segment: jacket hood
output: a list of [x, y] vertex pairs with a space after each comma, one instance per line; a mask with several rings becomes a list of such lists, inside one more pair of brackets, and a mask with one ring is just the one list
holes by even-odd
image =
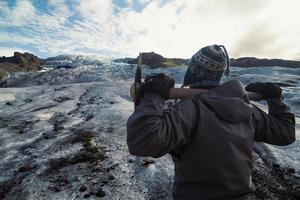
[[216, 112], [219, 117], [226, 121], [233, 123], [238, 123], [245, 120], [249, 119], [252, 113], [252, 109], [246, 92], [240, 81], [229, 81], [215, 88], [204, 94], [203, 94], [201, 98], [205, 105], [212, 109]]

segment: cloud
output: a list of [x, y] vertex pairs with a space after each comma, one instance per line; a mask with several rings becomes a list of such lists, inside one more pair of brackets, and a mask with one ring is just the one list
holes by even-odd
[[250, 0], [226, 0], [226, 2], [220, 3], [220, 1], [218, 0], [210, 0], [208, 4], [208, 2], [204, 3], [210, 7], [210, 9], [222, 10], [231, 14], [236, 15], [234, 14], [240, 15], [240, 14], [244, 15], [251, 14], [258, 12], [263, 9], [264, 9], [265, 6], [267, 6], [267, 1], [269, 0], [254, 0], [256, 1]]
[[[300, 16], [298, 9], [300, 2], [296, 0], [279, 1], [273, 0], [230, 0], [226, 1], [212, 0], [208, 1], [200, 0], [191, 0], [187, 1], [177, 0], [169, 0], [165, 1], [159, 0], [126, 0], [129, 7], [121, 8], [114, 4], [112, 0], [48, 0], [46, 9], [50, 12], [45, 12], [35, 5], [36, 1], [22, 0], [10, 8], [6, 2], [0, 2], [0, 44], [10, 43], [17, 47], [27, 46], [37, 50], [33, 53], [46, 55], [69, 54], [81, 53], [86, 54], [103, 54], [107, 56], [135, 56], [141, 51], [155, 51], [167, 57], [189, 57], [203, 46], [215, 43], [224, 44], [232, 57], [247, 56], [293, 58], [299, 51], [296, 44], [300, 44], [298, 20]], [[137, 11], [133, 8], [137, 3], [143, 6]]]
[[99, 23], [105, 23], [110, 17], [112, 13], [113, 7], [112, 1], [110, 0], [96, 0], [98, 1], [92, 0], [80, 0], [78, 5], [77, 8], [77, 9], [81, 15], [84, 19], [84, 20], [88, 20]]
[[152, 0], [138, 0], [139, 3], [144, 4], [145, 4], [151, 1]]
[[133, 5], [133, 0], [126, 0], [126, 2], [129, 8], [130, 7]]
[[70, 16], [71, 16], [72, 13], [68, 6], [66, 5], [64, 0], [48, 0], [48, 5], [52, 7], [53, 7], [53, 11], [52, 12], [54, 16], [59, 16], [65, 19], [66, 18]]
[[259, 24], [257, 24], [252, 26], [250, 30], [248, 30], [248, 32], [242, 36], [242, 38], [237, 41], [233, 49], [232, 54], [236, 56], [237, 57], [253, 55], [260, 57], [267, 56], [265, 55], [271, 56], [275, 56], [280, 54], [282, 49], [281, 48], [277, 46], [277, 42], [276, 42], [279, 37], [279, 34], [271, 31], [269, 30], [268, 29], [267, 25], [263, 23]]
[[10, 13], [8, 14], [12, 17], [10, 18], [12, 23], [17, 26], [21, 26], [27, 23], [31, 23], [30, 22], [31, 19], [36, 17], [35, 9], [31, 3], [27, 0], [24, 0], [20, 1], [16, 1], [16, 5], [12, 8]]
[[13, 56], [14, 52], [23, 52], [21, 53], [27, 52], [27, 50], [19, 48], [1, 48], [0, 51], [0, 55], [3, 56], [9, 57]]
[[294, 56], [295, 60], [296, 60], [300, 61], [300, 52], [298, 52], [294, 54]]

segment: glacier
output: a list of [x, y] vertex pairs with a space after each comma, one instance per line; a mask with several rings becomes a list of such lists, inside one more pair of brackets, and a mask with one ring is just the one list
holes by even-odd
[[[84, 197], [96, 198], [102, 196], [104, 191], [106, 199], [171, 199], [171, 193], [173, 178], [173, 165], [169, 155], [155, 160], [155, 164], [145, 165], [142, 158], [136, 158], [128, 153], [126, 142], [126, 120], [133, 111], [133, 104], [129, 95], [129, 87], [134, 82], [135, 65], [114, 62], [110, 59], [98, 57], [74, 56], [60, 56], [49, 59], [44, 69], [38, 72], [16, 73], [0, 89], [0, 171], [0, 186], [6, 199], [80, 199]], [[267, 145], [274, 157], [274, 161], [283, 167], [295, 168], [297, 176], [300, 176], [300, 108], [300, 69], [295, 69], [276, 67], [244, 68], [232, 67], [230, 77], [225, 77], [223, 81], [238, 79], [244, 84], [260, 81], [275, 82], [282, 86], [284, 92], [285, 100], [291, 107], [296, 116], [297, 128], [297, 139], [294, 144], [284, 147]], [[175, 79], [177, 88], [181, 85], [186, 67], [159, 68], [153, 69], [143, 65], [142, 76], [152, 73], [167, 73]], [[55, 69], [59, 65], [69, 65], [70, 69], [61, 68]], [[263, 100], [260, 105], [265, 109]]]

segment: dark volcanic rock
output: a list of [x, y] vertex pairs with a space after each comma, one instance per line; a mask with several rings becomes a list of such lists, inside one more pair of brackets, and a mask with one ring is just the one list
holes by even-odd
[[10, 74], [7, 70], [0, 68], [0, 86], [2, 82], [3, 83], [8, 79], [10, 78]]
[[88, 188], [84, 185], [80, 187], [79, 191], [81, 192], [85, 192], [87, 189]]
[[279, 59], [260, 59], [253, 57], [243, 57], [241, 58], [234, 59], [232, 58], [230, 59], [231, 65], [231, 66], [240, 67], [252, 67], [269, 66], [276, 66], [292, 68], [300, 68], [300, 61], [285, 60]]
[[[165, 58], [162, 56], [153, 52], [145, 53], [144, 51], [142, 54], [142, 63], [151, 67], [171, 67], [183, 65], [187, 65], [188, 63], [188, 59], [174, 58]], [[129, 64], [136, 64], [137, 62], [137, 58], [131, 60], [127, 58]]]
[[71, 69], [74, 68], [70, 65], [59, 65], [55, 67], [55, 69], [59, 69], [63, 68], [67, 69]]
[[18, 169], [18, 172], [25, 172], [30, 171], [36, 167], [35, 165], [31, 164], [26, 164], [22, 166]]
[[142, 53], [142, 58], [143, 64], [147, 64], [146, 65], [155, 67], [162, 66], [162, 64], [164, 61], [164, 57], [160, 55], [153, 52], [149, 52], [151, 53]]
[[26, 53], [14, 52], [14, 56], [10, 57], [4, 57], [6, 56], [0, 57], [0, 67], [10, 73], [14, 72], [23, 71], [33, 71], [40, 70], [41, 68], [41, 66], [44, 62], [44, 60], [39, 58], [36, 56], [32, 54], [25, 52]]
[[135, 60], [136, 59], [127, 57], [125, 58], [118, 58], [113, 60], [114, 62], [123, 63], [132, 63], [134, 59]]
[[105, 193], [102, 188], [99, 188], [95, 193], [96, 196], [99, 197], [105, 197]]
[[299, 199], [300, 187], [300, 180], [294, 176], [288, 173], [286, 173], [286, 169], [283, 168], [278, 165], [273, 165], [273, 167], [268, 166], [259, 159], [255, 163], [252, 173], [252, 178], [256, 189], [254, 194], [255, 200], [269, 199], [276, 200], [286, 199], [293, 200]]

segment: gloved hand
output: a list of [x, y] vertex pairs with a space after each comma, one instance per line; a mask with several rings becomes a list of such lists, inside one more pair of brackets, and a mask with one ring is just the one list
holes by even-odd
[[255, 82], [257, 83], [252, 83], [246, 86], [246, 91], [259, 93], [260, 94], [266, 99], [278, 98], [282, 97], [282, 89], [278, 86], [275, 84], [269, 82], [265, 83], [259, 82]]
[[156, 94], [160, 96], [165, 99], [165, 100], [169, 98], [169, 95], [170, 89], [174, 87], [175, 83], [174, 79], [167, 75], [163, 73], [158, 73], [160, 74], [154, 74], [148, 75], [145, 79], [145, 83], [141, 86], [141, 90], [142, 94], [146, 93], [147, 92], [151, 92]]

